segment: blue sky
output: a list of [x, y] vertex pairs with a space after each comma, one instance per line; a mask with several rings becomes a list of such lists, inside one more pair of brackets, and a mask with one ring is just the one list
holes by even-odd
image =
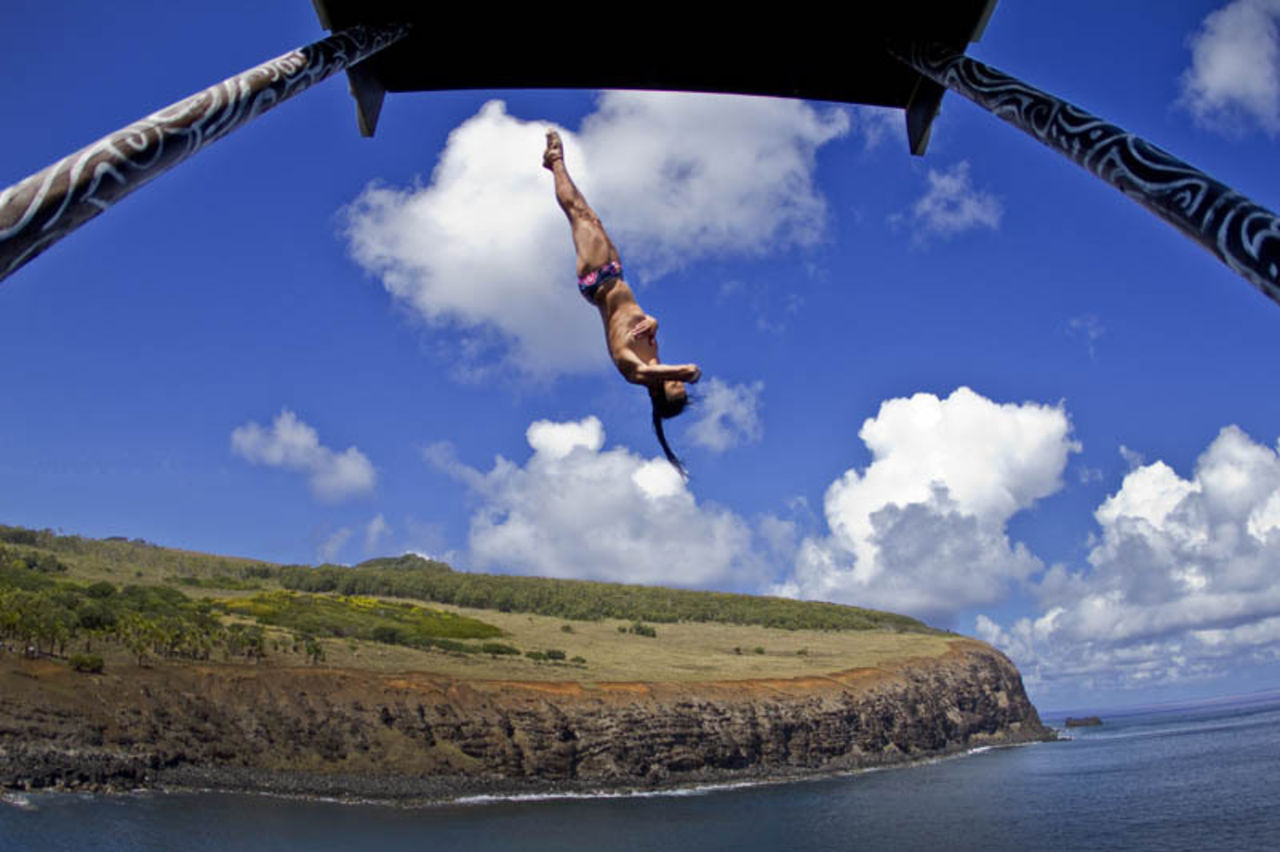
[[[335, 78], [271, 112], [124, 201], [0, 285], [0, 522], [99, 536], [124, 534], [178, 547], [303, 563], [418, 551], [465, 568], [792, 594], [904, 611], [996, 643], [1017, 661], [1042, 708], [1180, 698], [1275, 686], [1280, 648], [1280, 401], [1273, 392], [1280, 310], [1187, 239], [1074, 165], [957, 96], [947, 96], [926, 158], [908, 156], [899, 114], [830, 104], [593, 92], [454, 92], [389, 96], [375, 139], [359, 138], [344, 81]], [[1274, 152], [1280, 117], [1277, 2], [1000, 4], [973, 55], [1142, 135], [1275, 210], [1280, 207]], [[0, 185], [11, 184], [102, 134], [322, 34], [309, 3], [16, 3], [0, 36]], [[542, 127], [564, 130], [570, 168], [614, 235], [642, 305], [661, 319], [664, 358], [703, 366], [702, 399], [668, 431], [694, 476], [686, 488], [661, 465], [644, 394], [624, 384], [608, 363], [597, 316], [575, 295], [570, 240], [540, 162]]]

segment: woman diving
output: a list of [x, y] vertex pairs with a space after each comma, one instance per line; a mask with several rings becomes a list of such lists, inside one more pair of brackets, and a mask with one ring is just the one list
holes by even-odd
[[656, 337], [658, 322], [638, 305], [632, 290], [624, 280], [619, 256], [600, 220], [571, 179], [565, 167], [562, 140], [554, 130], [547, 130], [543, 166], [553, 173], [556, 199], [569, 220], [577, 258], [578, 287], [583, 297], [598, 309], [603, 320], [608, 350], [615, 365], [628, 382], [646, 387], [651, 401], [652, 423], [666, 458], [685, 476], [685, 469], [666, 441], [662, 421], [680, 414], [689, 402], [685, 384], [699, 381], [700, 371], [696, 364], [661, 364]]

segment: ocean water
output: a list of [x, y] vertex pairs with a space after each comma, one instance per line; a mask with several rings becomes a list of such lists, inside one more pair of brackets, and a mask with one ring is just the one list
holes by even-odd
[[0, 850], [344, 850], [632, 850], [742, 850], [1218, 850], [1280, 849], [1280, 693], [1245, 700], [1119, 715], [1103, 713], [1103, 727], [1071, 730], [1071, 741], [982, 751], [928, 764], [790, 784], [681, 791], [674, 794], [482, 801], [411, 808], [224, 794], [139, 794], [111, 797], [70, 794], [28, 794], [0, 806]]

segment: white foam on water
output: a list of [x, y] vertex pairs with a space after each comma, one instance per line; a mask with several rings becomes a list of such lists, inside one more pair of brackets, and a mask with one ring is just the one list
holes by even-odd
[[708, 793], [761, 786], [777, 782], [765, 781], [749, 782], [709, 784], [653, 790], [591, 791], [576, 791], [511, 794], [488, 794], [460, 797], [443, 804], [462, 805], [481, 805], [497, 803], [510, 803], [578, 800], [691, 797], [704, 795]]
[[34, 811], [39, 809], [25, 794], [15, 793], [4, 793], [0, 795], [0, 804], [7, 805], [22, 810]]

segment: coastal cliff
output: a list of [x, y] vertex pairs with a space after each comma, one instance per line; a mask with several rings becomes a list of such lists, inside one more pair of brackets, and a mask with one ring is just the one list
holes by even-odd
[[310, 667], [261, 669], [247, 665], [167, 664], [88, 676], [49, 661], [0, 656], [0, 787], [122, 789], [141, 787], [210, 788], [403, 800], [432, 800], [466, 795], [648, 787], [796, 777], [914, 761], [985, 745], [1012, 744], [1051, 738], [1026, 696], [1019, 673], [1007, 659], [984, 643], [956, 637], [943, 654], [817, 676], [706, 682], [529, 682], [461, 679], [421, 673], [394, 674]]

